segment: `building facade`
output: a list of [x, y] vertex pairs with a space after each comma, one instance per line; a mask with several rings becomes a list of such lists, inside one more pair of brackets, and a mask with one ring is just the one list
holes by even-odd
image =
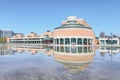
[[111, 38], [99, 38], [99, 45], [102, 46], [116, 46], [120, 44], [120, 39], [118, 38], [113, 38], [109, 37]]
[[95, 36], [94, 32], [93, 32], [91, 27], [84, 21], [86, 20], [80, 19], [79, 19], [75, 16], [71, 16], [67, 17], [67, 20], [63, 21], [61, 26], [54, 29], [53, 35], [54, 39], [54, 43], [56, 46], [59, 45], [89, 45], [93, 44], [94, 39], [95, 41]]
[[82, 19], [79, 19], [75, 16], [70, 16], [66, 18], [68, 19], [64, 21], [63, 21], [61, 26], [56, 28], [55, 28], [53, 32], [48, 31], [43, 34], [39, 35], [35, 34], [37, 33], [32, 32], [29, 34], [25, 36], [25, 35], [18, 34], [14, 36], [13, 37], [8, 39], [8, 43], [32, 43], [47, 44], [52, 44], [56, 46], [63, 45], [92, 45], [95, 39], [95, 35], [94, 32], [93, 32], [91, 27], [87, 24], [85, 20], [81, 18]]

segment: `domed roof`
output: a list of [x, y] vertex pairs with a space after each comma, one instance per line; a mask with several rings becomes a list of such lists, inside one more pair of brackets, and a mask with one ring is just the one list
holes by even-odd
[[58, 29], [69, 28], [81, 28], [88, 29], [92, 29], [86, 22], [85, 20], [81, 18], [79, 19], [75, 16], [71, 16], [67, 17], [67, 20], [62, 21], [62, 25], [54, 29]]
[[77, 20], [77, 17], [75, 16], [68, 16], [67, 19], [69, 21]]
[[89, 29], [93, 29], [90, 27], [88, 27], [81, 24], [63, 24], [65, 25], [61, 25], [60, 27], [55, 28], [55, 29], [68, 28], [80, 28]]

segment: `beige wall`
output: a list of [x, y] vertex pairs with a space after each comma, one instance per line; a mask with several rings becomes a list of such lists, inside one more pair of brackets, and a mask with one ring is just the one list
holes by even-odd
[[95, 36], [92, 30], [86, 29], [79, 29], [75, 28], [77, 29], [62, 29], [54, 30], [54, 34], [53, 32], [54, 36], [55, 37], [68, 36], [82, 36], [95, 37]]
[[[88, 62], [93, 60], [94, 56], [94, 54], [92, 54], [86, 53], [89, 55], [60, 55], [63, 53], [59, 54], [55, 54], [55, 51], [54, 53], [54, 57], [57, 61], [58, 60], [65, 62], [65, 61], [72, 62]], [[83, 54], [85, 54], [84, 52]]]

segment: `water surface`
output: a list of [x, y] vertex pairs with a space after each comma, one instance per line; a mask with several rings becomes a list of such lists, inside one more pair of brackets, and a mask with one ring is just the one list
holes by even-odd
[[112, 48], [100, 47], [97, 49], [90, 46], [65, 46], [61, 47], [57, 46], [55, 47], [51, 47], [31, 46], [6, 46], [2, 45], [0, 48], [0, 80], [119, 80], [120, 72], [120, 52], [119, 48]]

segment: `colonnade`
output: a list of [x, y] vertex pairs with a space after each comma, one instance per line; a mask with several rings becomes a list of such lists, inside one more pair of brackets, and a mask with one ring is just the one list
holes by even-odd
[[91, 38], [54, 38], [54, 44], [57, 45], [92, 45], [92, 43], [93, 39]]
[[[77, 38], [73, 37], [75, 38], [54, 38], [53, 40], [53, 44], [56, 45], [92, 45], [93, 43], [93, 39], [88, 37], [87, 39], [87, 37], [83, 38]], [[10, 43], [36, 43], [43, 44], [44, 38], [34, 38], [28, 39], [30, 38], [26, 39], [28, 38], [23, 39], [25, 38], [21, 39], [10, 39]]]
[[61, 54], [64, 53], [73, 53], [71, 54], [75, 53], [79, 54], [80, 53], [93, 53], [93, 51], [94, 51], [92, 46], [79, 46], [73, 47], [69, 46], [65, 46], [59, 47], [61, 46], [55, 46], [54, 49], [55, 52], [60, 52]]
[[24, 39], [25, 38], [21, 39], [10, 39], [10, 43], [37, 43], [42, 44], [43, 42], [43, 38], [36, 38], [26, 39], [28, 38]]

